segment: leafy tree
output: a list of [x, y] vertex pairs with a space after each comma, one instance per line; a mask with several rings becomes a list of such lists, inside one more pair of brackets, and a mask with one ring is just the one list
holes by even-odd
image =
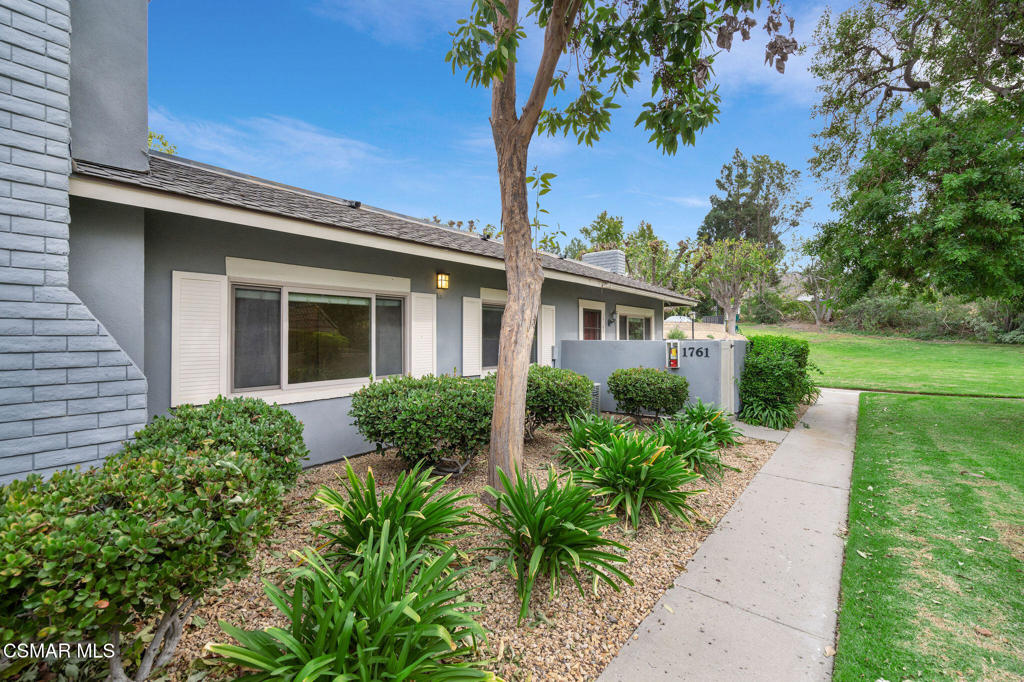
[[757, 241], [726, 238], [712, 243], [704, 243], [697, 257], [701, 261], [697, 267], [696, 282], [722, 309], [725, 316], [727, 333], [735, 333], [735, 318], [743, 299], [751, 290], [759, 278], [772, 269], [772, 261], [764, 246]]
[[[534, 251], [527, 193], [527, 154], [534, 133], [573, 134], [580, 143], [593, 144], [611, 125], [611, 114], [623, 96], [650, 77], [651, 95], [636, 120], [660, 149], [673, 154], [680, 144], [693, 144], [698, 133], [716, 120], [720, 96], [709, 82], [714, 54], [704, 48], [714, 32], [717, 46], [727, 50], [736, 32], [746, 39], [756, 20], [736, 14], [761, 5], [760, 0], [533, 0], [472, 0], [470, 13], [452, 33], [453, 45], [446, 58], [455, 69], [464, 69], [469, 84], [491, 88], [490, 122], [497, 159], [508, 300], [502, 320], [488, 479], [494, 488], [500, 488], [499, 468], [509, 472], [521, 467], [527, 371], [544, 276]], [[781, 35], [782, 15], [776, 0], [768, 0], [771, 8], [765, 27], [770, 37], [765, 60], [781, 71], [797, 46], [794, 39]], [[519, 49], [528, 28], [543, 33], [541, 53], [523, 105], [517, 104]], [[575, 72], [578, 92], [569, 98], [570, 69]]]
[[578, 259], [587, 251], [587, 245], [578, 237], [573, 237], [563, 249], [562, 254], [565, 258]]
[[836, 203], [845, 218], [822, 237], [823, 245], [833, 250], [833, 258], [850, 271], [866, 271], [865, 282], [883, 275], [926, 289], [972, 298], [991, 297], [1007, 300], [1024, 298], [1024, 169], [1024, 135], [1014, 104], [996, 101], [977, 103], [938, 118], [926, 111], [913, 112], [896, 125], [877, 129], [860, 168], [850, 176], [845, 195]]
[[822, 322], [830, 322], [835, 308], [844, 273], [836, 258], [828, 257], [828, 246], [813, 240], [803, 243], [801, 250], [807, 259], [799, 273], [803, 290], [810, 297], [810, 301], [803, 301], [813, 315], [816, 329], [820, 331]]
[[698, 231], [700, 240], [713, 241], [724, 239], [751, 239], [765, 244], [768, 249], [781, 255], [783, 248], [780, 237], [787, 231], [799, 225], [802, 214], [812, 205], [809, 199], [796, 197], [800, 176], [798, 171], [765, 155], [753, 155], [749, 160], [737, 148], [731, 161], [723, 165], [716, 186], [723, 196], [712, 195], [710, 199], [711, 207]]
[[588, 225], [580, 229], [581, 236], [589, 242], [589, 250], [621, 249], [624, 241], [625, 230], [622, 216], [612, 216], [607, 211], [603, 211]]
[[157, 151], [176, 156], [177, 152], [176, 146], [170, 144], [163, 134], [157, 133], [153, 131], [148, 131], [148, 148]]
[[870, 144], [872, 130], [895, 122], [904, 112], [922, 107], [936, 119], [972, 100], [1019, 101], [1024, 93], [1024, 5], [1018, 0], [916, 0], [909, 2], [886, 0], [865, 0], [860, 4], [835, 16], [826, 10], [817, 28], [813, 42], [819, 47], [810, 69], [820, 81], [821, 100], [813, 112], [825, 121], [811, 166], [818, 176], [844, 175]]
[[688, 241], [679, 241], [674, 247], [656, 235], [650, 223], [642, 220], [632, 232], [626, 233], [622, 217], [610, 215], [607, 211], [602, 211], [590, 225], [581, 228], [581, 234], [589, 241], [589, 245], [578, 239], [573, 246], [576, 257], [590, 251], [617, 249], [625, 253], [627, 275], [657, 285], [680, 290], [687, 286], [682, 268], [692, 247]]

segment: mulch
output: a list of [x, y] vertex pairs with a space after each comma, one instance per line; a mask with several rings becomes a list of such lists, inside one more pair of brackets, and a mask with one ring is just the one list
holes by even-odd
[[[602, 585], [595, 594], [588, 586], [583, 596], [571, 585], [565, 585], [551, 598], [548, 584], [538, 582], [531, 603], [532, 616], [517, 626], [519, 606], [513, 578], [479, 547], [491, 544], [488, 529], [456, 542], [474, 569], [463, 579], [470, 600], [484, 605], [479, 621], [490, 632], [488, 643], [481, 648], [481, 658], [491, 659], [490, 669], [506, 680], [595, 680], [664, 593], [720, 519], [726, 513], [778, 445], [744, 437], [738, 445], [721, 451], [722, 460], [741, 471], [728, 471], [720, 484], [703, 484], [706, 492], [689, 499], [700, 515], [691, 527], [674, 519], [656, 526], [648, 517], [637, 532], [616, 523], [605, 534], [631, 548], [623, 570], [635, 581], [618, 592]], [[248, 629], [287, 625], [283, 618], [264, 595], [262, 581], [281, 582], [296, 563], [291, 553], [316, 544], [310, 527], [328, 519], [328, 513], [312, 498], [321, 485], [334, 485], [346, 466], [342, 461], [303, 472], [295, 489], [288, 496], [277, 530], [252, 559], [252, 572], [246, 578], [209, 593], [183, 635], [173, 662], [166, 673], [170, 679], [184, 682], [194, 673], [212, 667], [208, 680], [234, 675], [203, 649], [210, 642], [231, 642], [218, 626], [220, 619]], [[542, 477], [555, 461], [561, 434], [556, 430], [540, 430], [524, 449], [525, 469]], [[398, 458], [384, 454], [367, 454], [348, 460], [358, 475], [372, 468], [380, 490], [389, 490], [404, 465]], [[467, 503], [482, 514], [487, 510], [480, 497], [487, 482], [487, 458], [479, 456], [459, 478], [448, 481], [444, 489], [460, 488], [474, 497]]]

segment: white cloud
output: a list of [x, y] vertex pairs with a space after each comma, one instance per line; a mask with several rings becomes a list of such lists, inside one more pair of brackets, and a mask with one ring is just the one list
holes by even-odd
[[326, 18], [343, 22], [355, 30], [368, 33], [381, 43], [392, 44], [417, 45], [429, 37], [452, 30], [460, 17], [468, 11], [469, 4], [463, 0], [317, 0], [310, 8], [313, 13]]
[[661, 201], [678, 205], [690, 208], [702, 208], [711, 207], [707, 197], [696, 195], [673, 195], [637, 190], [629, 190], [629, 193], [640, 196], [656, 199]]
[[390, 165], [398, 160], [389, 159], [381, 149], [365, 142], [345, 137], [298, 119], [272, 115], [245, 118], [222, 122], [178, 116], [161, 107], [153, 107], [149, 113], [150, 128], [162, 134], [186, 156], [235, 170], [286, 181], [300, 171], [304, 177], [316, 172], [336, 179], [354, 175], [370, 166]]

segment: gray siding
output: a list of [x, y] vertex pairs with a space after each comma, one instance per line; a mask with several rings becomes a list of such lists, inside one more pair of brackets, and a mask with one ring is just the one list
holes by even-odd
[[[171, 273], [175, 270], [224, 275], [227, 256], [410, 278], [413, 292], [436, 293], [435, 277], [438, 270], [451, 274], [451, 288], [437, 296], [437, 366], [440, 373], [461, 373], [462, 353], [462, 297], [480, 295], [480, 287], [506, 289], [503, 271], [290, 235], [265, 230], [148, 210], [145, 219], [145, 352], [151, 416], [165, 412], [170, 404]], [[285, 406], [304, 422], [306, 440], [312, 452], [312, 464], [369, 451], [373, 447], [359, 437], [348, 416], [350, 398], [339, 398]], [[578, 338], [578, 299], [604, 300], [610, 312], [618, 304], [655, 308], [655, 339], [661, 335], [661, 303], [653, 299], [548, 279], [543, 286], [542, 303], [556, 306], [556, 341]]]
[[146, 383], [142, 374], [77, 295], [68, 288], [69, 216], [68, 179], [70, 170], [69, 95], [70, 24], [68, 0], [8, 0], [0, 10], [0, 37], [9, 48], [0, 53], [0, 332], [0, 483], [32, 471], [46, 474], [67, 465], [94, 463], [116, 449], [146, 419]]
[[114, 167], [135, 170], [148, 170], [148, 103], [147, 76], [148, 0], [89, 0], [72, 2], [71, 67], [70, 90], [72, 118], [72, 146], [74, 158]]

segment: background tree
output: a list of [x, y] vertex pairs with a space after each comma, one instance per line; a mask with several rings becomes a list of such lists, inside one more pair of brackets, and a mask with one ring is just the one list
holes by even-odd
[[164, 153], [171, 155], [177, 155], [177, 150], [175, 145], [170, 144], [163, 134], [157, 133], [153, 131], [148, 131], [148, 145], [149, 149]]
[[752, 289], [756, 281], [772, 268], [772, 261], [763, 244], [752, 240], [739, 240], [726, 238], [712, 243], [704, 243], [702, 249], [693, 256], [700, 259], [695, 278], [696, 283], [721, 307], [725, 316], [726, 333], [735, 334], [735, 319], [743, 299]]
[[897, 125], [877, 129], [860, 168], [850, 176], [845, 193], [836, 204], [844, 216], [823, 239], [849, 271], [867, 271], [860, 276], [869, 282], [883, 275], [915, 286], [920, 292], [929, 289], [973, 299], [988, 297], [1017, 301], [1024, 297], [1024, 134], [1014, 105], [1007, 102], [980, 102], [937, 118], [925, 110], [908, 115]]
[[809, 197], [796, 197], [801, 174], [780, 161], [773, 160], [767, 155], [754, 155], [748, 160], [738, 148], [731, 161], [723, 165], [716, 186], [722, 195], [712, 195], [710, 199], [711, 207], [698, 231], [698, 238], [707, 241], [717, 241], [723, 239], [748, 239], [760, 242], [780, 257], [784, 249], [781, 238], [787, 231], [799, 225], [802, 215], [812, 205]]
[[814, 240], [803, 242], [800, 249], [805, 259], [799, 272], [801, 286], [804, 292], [810, 297], [810, 301], [801, 301], [807, 306], [814, 318], [816, 329], [820, 331], [822, 322], [830, 322], [834, 313], [844, 273], [838, 259], [830, 256], [827, 245]]
[[[757, 0], [537, 0], [473, 0], [468, 18], [459, 21], [447, 59], [455, 69], [464, 69], [470, 85], [491, 87], [490, 123], [497, 159], [508, 300], [502, 319], [489, 467], [491, 484], [499, 487], [498, 468], [510, 472], [520, 467], [523, 439], [527, 370], [544, 276], [533, 248], [526, 182], [528, 149], [535, 132], [575, 135], [579, 143], [592, 144], [609, 126], [618, 99], [650, 77], [651, 95], [635, 123], [650, 132], [650, 139], [665, 152], [675, 152], [680, 142], [693, 145], [697, 134], [716, 119], [719, 100], [718, 89], [708, 86], [714, 54], [705, 49], [713, 32], [718, 46], [727, 50], [736, 31], [747, 39], [753, 18], [739, 19], [736, 14], [760, 4]], [[544, 33], [541, 53], [523, 106], [517, 105], [519, 49], [528, 25]], [[780, 8], [771, 0], [772, 9], [764, 26], [771, 37], [765, 60], [784, 71], [786, 59], [797, 49], [796, 41], [780, 34], [783, 22]], [[566, 90], [571, 68], [576, 74], [577, 95], [559, 100], [557, 94]]]
[[841, 178], [869, 146], [873, 129], [892, 123], [902, 113], [922, 107], [935, 118], [972, 100], [1019, 101], [1024, 90], [1024, 4], [1017, 0], [916, 0], [912, 2], [895, 2], [891, 0], [866, 0], [834, 17], [827, 9], [820, 21], [813, 40], [818, 49], [810, 70], [820, 81], [821, 100], [813, 112], [824, 121], [811, 167], [820, 178], [836, 174]]

